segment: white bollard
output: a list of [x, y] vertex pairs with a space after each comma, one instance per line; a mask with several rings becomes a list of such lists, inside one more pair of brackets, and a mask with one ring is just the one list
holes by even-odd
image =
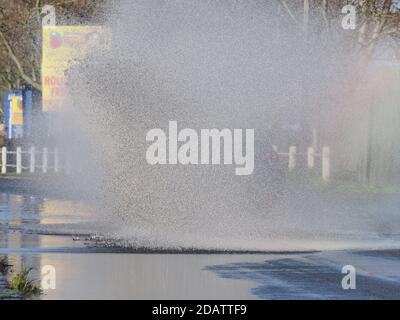
[[58, 173], [59, 169], [59, 157], [58, 150], [56, 147], [54, 150], [54, 172], [57, 173]]
[[35, 147], [33, 146], [31, 146], [30, 151], [30, 173], [34, 173], [35, 171]]
[[7, 172], [7, 149], [4, 145], [2, 148], [2, 161], [1, 172], [2, 174], [6, 174]]
[[315, 168], [314, 167], [315, 152], [313, 147], [309, 147], [307, 151], [307, 164], [309, 169]]
[[288, 164], [289, 170], [291, 170], [295, 168], [296, 164], [296, 146], [290, 146], [289, 149], [289, 160]]
[[276, 152], [278, 152], [278, 147], [276, 145], [272, 145], [273, 150]]
[[48, 151], [46, 147], [43, 148], [42, 161], [42, 171], [43, 173], [47, 173], [48, 159]]
[[22, 154], [21, 147], [17, 147], [16, 150], [16, 174], [19, 175], [22, 173]]
[[322, 150], [322, 176], [323, 180], [328, 181], [329, 181], [330, 177], [330, 148], [325, 146]]

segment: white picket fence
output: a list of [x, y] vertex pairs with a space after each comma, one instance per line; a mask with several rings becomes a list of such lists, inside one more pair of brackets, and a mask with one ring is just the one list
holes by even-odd
[[[38, 171], [44, 174], [50, 172], [58, 173], [60, 170], [60, 159], [57, 147], [50, 151], [47, 147], [41, 149], [37, 149], [33, 146], [26, 151], [22, 151], [22, 147], [17, 147], [15, 151], [11, 151], [4, 147], [1, 148], [1, 174], [5, 174], [8, 172], [8, 168], [15, 168], [15, 173], [18, 175], [22, 174], [23, 170], [32, 174]], [[321, 159], [322, 163], [322, 179], [326, 181], [330, 180], [331, 171], [330, 160], [330, 147], [324, 146], [321, 153], [316, 153], [313, 147], [309, 147], [306, 154], [307, 160], [307, 166], [309, 170], [314, 169], [315, 165], [315, 159]], [[299, 155], [306, 155], [297, 152], [296, 146], [290, 146], [288, 152], [278, 152], [277, 146], [273, 146], [279, 156], [288, 156], [288, 169], [291, 171], [296, 168]], [[28, 154], [28, 165], [23, 166], [23, 154]], [[64, 169], [67, 174], [70, 172], [70, 167], [67, 162]], [[13, 163], [9, 159], [8, 155], [15, 155]], [[50, 161], [52, 165], [48, 165]]]
[[[8, 168], [15, 168], [15, 173], [18, 175], [22, 174], [23, 170], [27, 171], [32, 174], [38, 171], [37, 169], [43, 173], [51, 172], [57, 173], [60, 171], [59, 160], [59, 153], [57, 147], [51, 151], [46, 147], [39, 150], [32, 146], [27, 151], [23, 151], [22, 147], [18, 147], [13, 151], [7, 150], [7, 147], [1, 147], [1, 174], [5, 174], [8, 172]], [[24, 166], [22, 160], [24, 154], [28, 154], [28, 165]], [[8, 155], [14, 155], [14, 161], [11, 162]], [[50, 160], [52, 165], [49, 165]], [[37, 163], [41, 163], [38, 166]]]
[[[322, 166], [322, 179], [326, 181], [330, 180], [331, 171], [330, 158], [330, 149], [328, 146], [324, 146], [321, 153], [316, 153], [313, 147], [309, 147], [306, 154], [307, 160], [307, 168], [311, 170], [315, 168], [315, 159], [321, 159], [322, 163], [321, 168]], [[297, 163], [297, 159], [299, 155], [306, 155], [304, 154], [297, 153], [297, 149], [296, 146], [289, 146], [289, 152], [285, 153], [286, 152], [278, 152], [277, 146], [274, 146], [275, 151], [281, 156], [288, 156], [288, 166], [289, 172], [296, 168]]]

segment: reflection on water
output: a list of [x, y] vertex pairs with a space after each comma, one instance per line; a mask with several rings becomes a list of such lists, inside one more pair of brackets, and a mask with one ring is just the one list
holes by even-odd
[[[250, 288], [255, 285], [250, 281], [223, 279], [207, 269], [209, 265], [232, 263], [244, 260], [242, 255], [205, 255], [150, 254], [90, 253], [83, 241], [75, 241], [72, 236], [45, 234], [33, 230], [47, 230], [38, 227], [54, 226], [71, 225], [91, 220], [91, 214], [80, 205], [66, 201], [56, 201], [37, 197], [6, 194], [0, 194], [0, 253], [8, 256], [9, 263], [13, 265], [13, 273], [8, 275], [9, 279], [24, 266], [34, 268], [31, 275], [36, 279], [41, 279], [40, 270], [47, 265], [54, 266], [56, 271], [56, 290], [46, 290], [40, 298], [45, 299], [235, 299], [257, 298], [250, 295]], [[245, 256], [247, 261], [262, 261], [262, 255]], [[80, 254], [77, 249], [83, 249]]]
[[71, 223], [88, 219], [92, 217], [92, 213], [90, 213], [89, 209], [81, 203], [78, 203], [69, 201], [55, 200], [33, 196], [9, 194], [5, 193], [0, 193], [0, 222], [2, 225], [7, 224], [12, 226], [34, 224], [52, 224]]
[[[73, 241], [71, 236], [58, 237], [46, 235], [46, 230], [48, 226], [52, 226], [55, 230], [55, 226], [72, 225], [76, 223], [90, 220], [90, 214], [84, 210], [82, 205], [64, 201], [44, 199], [39, 197], [16, 195], [0, 193], [0, 253], [11, 249], [34, 248], [65, 247], [75, 247], [83, 245]], [[37, 229], [41, 232], [32, 232]]]
[[[72, 230], [92, 220], [93, 216], [79, 204], [65, 201], [55, 201], [36, 197], [0, 194], [0, 255], [7, 255], [8, 261], [13, 267], [12, 273], [8, 275], [8, 280], [25, 266], [34, 268], [31, 275], [35, 279], [41, 280], [41, 271], [44, 266], [54, 266], [56, 273], [56, 289], [45, 290], [39, 298], [44, 299], [246, 299], [250, 298], [275, 299], [313, 299], [322, 297], [332, 299], [363, 298], [391, 298], [399, 296], [400, 280], [398, 273], [400, 262], [399, 240], [395, 238], [381, 239], [380, 245], [385, 249], [362, 254], [350, 251], [337, 251], [340, 246], [339, 240], [327, 243], [318, 240], [319, 244], [325, 248], [331, 247], [336, 250], [316, 253], [238, 255], [220, 254], [137, 254], [118, 252], [113, 248], [92, 248], [88, 240], [73, 239], [72, 234], [59, 232], [54, 235], [54, 230]], [[341, 290], [342, 267], [348, 264], [357, 266], [357, 291], [349, 294]], [[364, 246], [380, 248], [375, 242], [363, 241]], [[0, 296], [4, 287], [4, 279], [0, 279]], [[341, 242], [345, 248], [349, 246], [349, 240]], [[57, 229], [56, 226], [67, 227], [64, 229]], [[393, 250], [387, 250], [391, 247], [397, 248]]]
[[[254, 299], [257, 297], [251, 295], [250, 290], [254, 285], [253, 281], [233, 280], [220, 278], [213, 272], [205, 269], [209, 265], [231, 263], [238, 261], [243, 261], [244, 257], [237, 255], [189, 255], [159, 254], [60, 254], [39, 254], [11, 255], [11, 261], [19, 268], [22, 264], [34, 266], [35, 270], [32, 277], [39, 278], [39, 270], [46, 265], [53, 265], [56, 270], [56, 290], [45, 290], [40, 299]], [[262, 261], [262, 256], [246, 256], [245, 260], [256, 261]]]

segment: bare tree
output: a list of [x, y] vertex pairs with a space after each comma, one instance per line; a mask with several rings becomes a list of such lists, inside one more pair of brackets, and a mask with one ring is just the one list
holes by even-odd
[[[362, 54], [365, 60], [369, 60], [373, 55], [378, 45], [383, 42], [390, 43], [393, 50], [397, 58], [400, 54], [400, 1], [396, 0], [355, 0], [351, 1], [345, 0], [296, 0], [292, 1], [284, 0], [277, 0], [295, 25], [304, 29], [305, 34], [309, 30], [310, 16], [312, 15], [317, 26], [324, 25], [324, 29], [316, 27], [316, 29], [320, 29], [325, 37], [333, 37], [338, 32], [344, 33], [341, 27], [341, 20], [343, 17], [342, 9], [347, 5], [351, 4], [355, 7], [357, 15], [357, 25], [355, 31], [347, 34], [352, 42], [353, 49]], [[301, 15], [303, 15], [303, 21], [301, 21]]]
[[[29, 85], [41, 91], [40, 76], [41, 54], [41, 30], [42, 22], [41, 9], [44, 4], [42, 0], [0, 0], [0, 89], [14, 89], [18, 88], [23, 84]], [[58, 23], [63, 24], [74, 24], [84, 22], [88, 20], [100, 10], [101, 1], [75, 0], [48, 0], [45, 4], [54, 6], [59, 17]]]
[[[104, 1], [80, 0], [0, 0], [0, 97], [4, 91], [16, 89], [20, 89], [24, 85], [29, 85], [41, 92], [41, 38], [42, 18], [41, 13], [43, 5], [50, 5], [55, 6], [58, 24], [71, 24], [86, 23], [95, 16], [101, 16], [101, 9]], [[0, 99], [0, 106], [2, 103], [2, 99]], [[3, 112], [1, 107], [0, 114]]]

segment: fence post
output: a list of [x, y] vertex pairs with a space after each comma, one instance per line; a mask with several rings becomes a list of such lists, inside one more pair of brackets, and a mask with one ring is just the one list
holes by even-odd
[[35, 147], [33, 146], [31, 146], [30, 151], [30, 173], [34, 173], [35, 171]]
[[16, 174], [19, 175], [22, 173], [22, 156], [21, 147], [17, 147], [16, 150]]
[[330, 177], [330, 148], [325, 146], [322, 150], [322, 176], [323, 180], [328, 181], [329, 181]]
[[289, 149], [289, 161], [288, 165], [289, 169], [290, 170], [294, 169], [296, 165], [296, 146], [290, 146]]
[[43, 148], [42, 161], [42, 171], [43, 173], [47, 173], [48, 156], [48, 151], [46, 147]]
[[307, 151], [307, 164], [309, 169], [312, 169], [314, 166], [315, 152], [313, 147], [309, 147]]
[[59, 157], [58, 150], [56, 147], [54, 150], [54, 172], [57, 173], [58, 173], [59, 169]]
[[7, 149], [4, 145], [2, 148], [2, 161], [1, 172], [2, 174], [6, 174], [7, 170]]

